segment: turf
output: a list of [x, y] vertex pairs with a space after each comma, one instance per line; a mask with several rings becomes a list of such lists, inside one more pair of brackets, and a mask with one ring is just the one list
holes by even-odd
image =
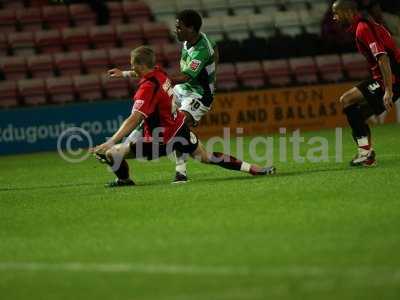
[[[347, 163], [355, 151], [348, 131], [344, 131], [344, 162], [296, 163], [292, 160], [280, 162], [275, 151], [275, 162], [279, 173], [273, 177], [253, 177], [193, 162], [189, 164], [191, 181], [183, 185], [170, 185], [175, 168], [167, 158], [155, 163], [130, 162], [137, 186], [113, 190], [102, 187], [113, 176], [93, 159], [77, 164], [66, 163], [55, 153], [0, 157], [0, 298], [6, 299], [247, 299], [400, 299], [400, 204], [399, 193], [400, 171], [400, 125], [387, 125], [373, 129], [379, 165], [375, 168], [351, 169]], [[333, 144], [334, 131], [323, 131], [315, 133], [307, 133], [305, 137], [324, 136]], [[305, 146], [300, 149], [304, 153], [309, 149]]]

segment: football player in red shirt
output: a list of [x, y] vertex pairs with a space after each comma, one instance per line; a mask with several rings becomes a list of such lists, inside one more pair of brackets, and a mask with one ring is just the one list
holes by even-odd
[[[217, 152], [208, 153], [199, 141], [197, 137], [189, 128], [185, 121], [186, 116], [183, 112], [176, 110], [171, 82], [166, 73], [155, 65], [155, 55], [152, 49], [145, 46], [141, 46], [132, 51], [131, 60], [132, 70], [140, 80], [138, 88], [133, 98], [134, 102], [131, 114], [122, 124], [116, 133], [107, 141], [91, 150], [100, 160], [110, 165], [118, 178], [107, 186], [112, 187], [134, 185], [129, 175], [129, 168], [125, 158], [145, 158], [149, 160], [158, 158], [169, 154], [175, 151], [188, 155], [204, 163], [218, 165], [227, 169], [242, 171], [254, 175], [266, 175], [275, 173], [275, 167], [264, 168], [241, 161], [232, 156]], [[117, 144], [144, 120], [144, 132], [143, 137], [135, 142]]]
[[350, 166], [372, 166], [376, 164], [375, 153], [371, 144], [371, 132], [366, 120], [373, 115], [379, 115], [386, 111], [391, 111], [394, 102], [400, 97], [400, 50], [396, 45], [391, 35], [384, 26], [375, 22], [372, 17], [359, 11], [355, 2], [348, 0], [338, 0], [333, 3], [332, 8], [335, 20], [341, 24], [349, 26], [348, 29], [354, 34], [356, 43], [358, 50], [366, 59], [371, 72], [372, 78], [361, 82], [341, 96], [340, 101], [344, 107], [344, 112], [352, 129], [353, 137], [357, 144], [358, 148], [358, 153], [354, 159], [350, 162]]

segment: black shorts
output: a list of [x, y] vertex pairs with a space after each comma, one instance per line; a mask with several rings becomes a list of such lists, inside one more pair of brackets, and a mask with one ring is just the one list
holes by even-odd
[[[383, 102], [384, 90], [378, 81], [371, 79], [360, 82], [356, 86], [361, 92], [365, 100], [367, 105], [370, 110], [370, 115], [374, 114], [379, 115], [386, 110]], [[394, 95], [392, 100], [395, 102], [400, 98], [400, 85], [393, 85], [393, 91]]]
[[188, 155], [193, 153], [197, 149], [199, 142], [197, 135], [189, 129], [189, 128], [185, 123], [177, 133], [173, 139], [167, 144], [156, 142], [145, 142], [141, 139], [134, 143], [130, 143], [131, 154], [136, 158], [151, 160], [157, 159], [161, 157], [166, 156], [170, 154], [175, 151]]

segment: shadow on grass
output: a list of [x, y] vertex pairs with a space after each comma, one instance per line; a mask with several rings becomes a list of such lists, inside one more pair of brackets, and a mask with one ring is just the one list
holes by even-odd
[[23, 187], [16, 187], [4, 188], [0, 188], [0, 192], [15, 191], [22, 191], [33, 190], [50, 189], [67, 188], [85, 186], [94, 186], [99, 184], [95, 182], [91, 183], [75, 183], [67, 184], [49, 185], [43, 186]]

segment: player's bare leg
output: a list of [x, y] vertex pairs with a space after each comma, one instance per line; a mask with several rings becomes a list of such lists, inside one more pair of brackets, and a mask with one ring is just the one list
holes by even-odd
[[372, 148], [371, 141], [371, 133], [369, 125], [366, 122], [366, 118], [363, 114], [361, 104], [364, 99], [364, 97], [359, 89], [354, 87], [341, 95], [340, 101], [343, 105], [344, 109], [343, 110], [347, 117], [349, 125], [352, 129], [353, 138], [356, 142], [358, 147], [358, 153], [350, 163], [351, 166], [372, 166], [376, 164], [375, 157], [375, 153]]
[[198, 160], [203, 163], [217, 165], [221, 167], [226, 169], [239, 171], [243, 172], [248, 173], [254, 176], [265, 175], [272, 175], [276, 173], [276, 168], [272, 166], [268, 167], [263, 167], [253, 164], [248, 163], [240, 160], [230, 155], [218, 152], [211, 153], [207, 152], [203, 145], [199, 141], [198, 147], [191, 155], [194, 159]]

